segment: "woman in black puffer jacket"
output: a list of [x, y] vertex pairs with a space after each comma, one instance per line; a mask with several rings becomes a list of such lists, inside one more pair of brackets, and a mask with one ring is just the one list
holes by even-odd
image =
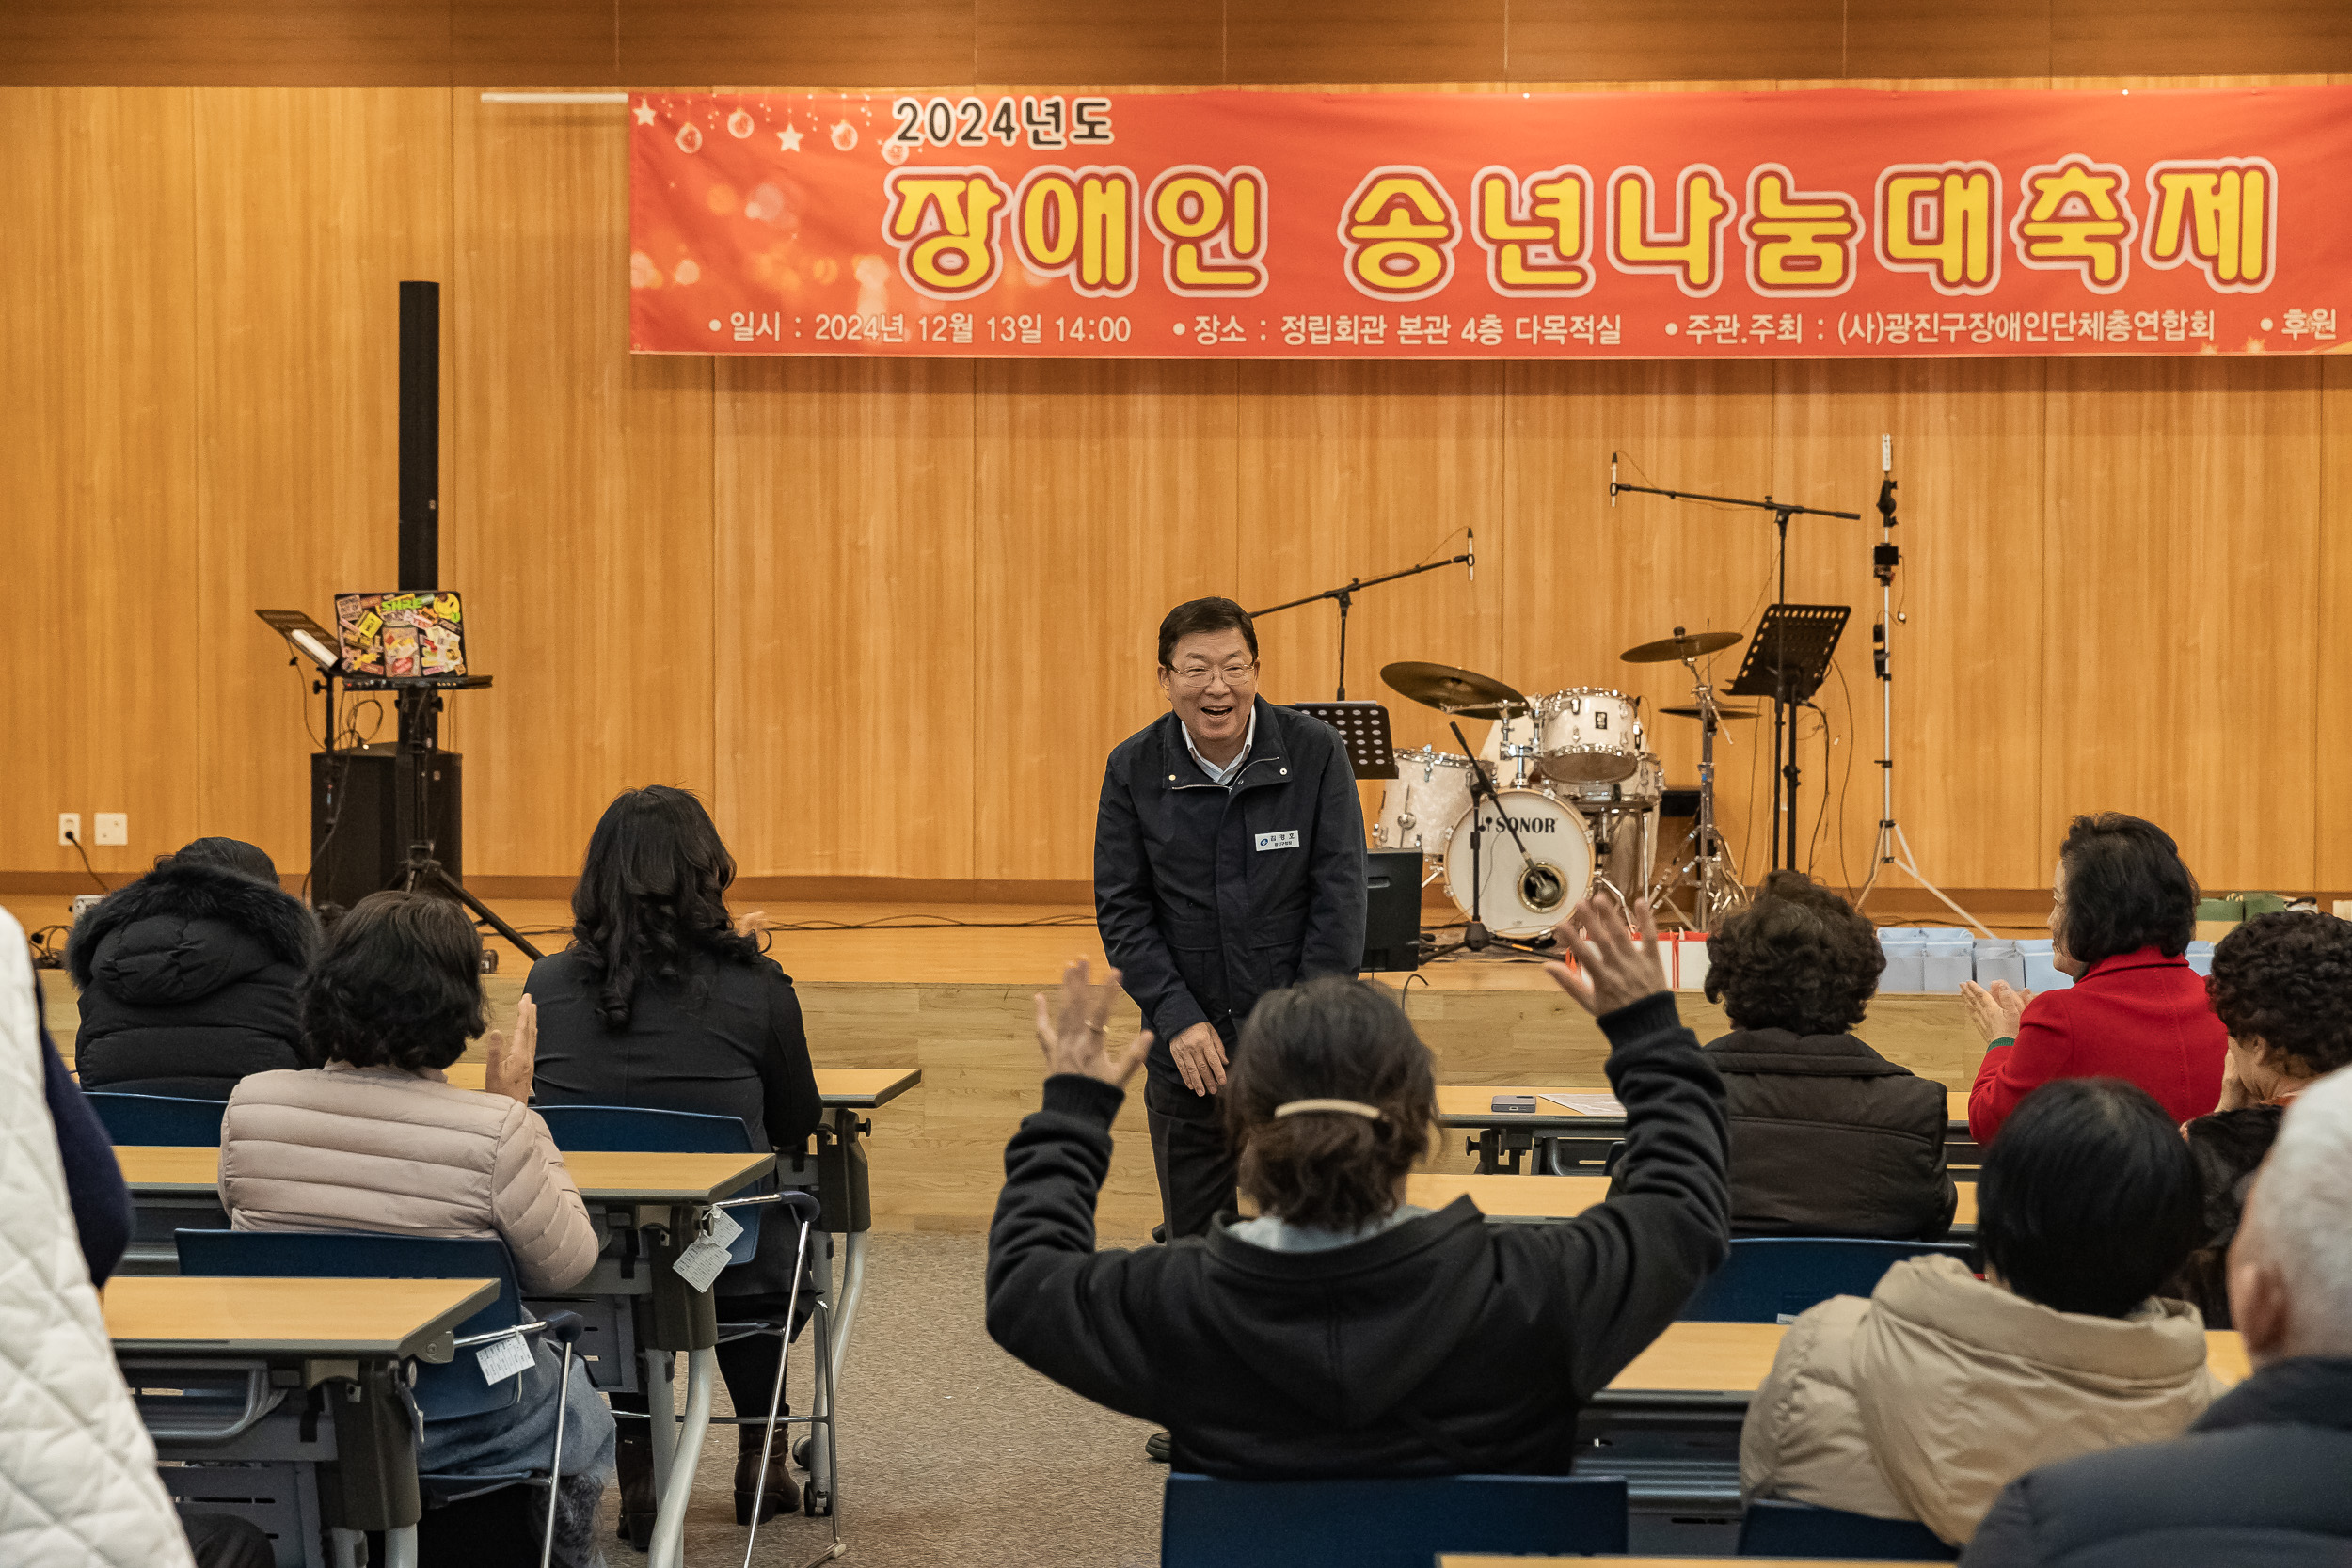
[[311, 1066], [303, 1054], [297, 990], [318, 943], [318, 924], [307, 906], [279, 888], [273, 862], [256, 847], [230, 838], [202, 838], [158, 861], [153, 871], [109, 895], [75, 926], [69, 947], [69, 968], [82, 999], [74, 1064], [85, 1089], [226, 1100], [241, 1077], [259, 1071]]

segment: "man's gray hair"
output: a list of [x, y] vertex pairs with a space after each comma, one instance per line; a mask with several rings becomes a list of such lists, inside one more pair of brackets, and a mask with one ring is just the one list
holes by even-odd
[[2262, 1168], [2250, 1201], [2269, 1256], [2284, 1278], [2292, 1309], [2292, 1354], [2352, 1356], [2352, 1069], [2344, 1069], [2316, 1081], [2292, 1101], [2276, 1141]]

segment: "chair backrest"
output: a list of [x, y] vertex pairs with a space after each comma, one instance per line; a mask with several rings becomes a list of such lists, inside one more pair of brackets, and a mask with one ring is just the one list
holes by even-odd
[[[512, 1259], [503, 1242], [493, 1238], [440, 1238], [373, 1232], [270, 1232], [182, 1229], [175, 1233], [181, 1275], [195, 1276], [415, 1278], [495, 1278], [501, 1283], [497, 1298], [452, 1331], [456, 1338], [494, 1331], [526, 1322]], [[421, 1413], [429, 1420], [445, 1419], [515, 1406], [520, 1401], [521, 1378], [507, 1378], [495, 1385], [485, 1382], [472, 1349], [460, 1349], [447, 1364], [418, 1363], [414, 1391]]]
[[[747, 1125], [738, 1117], [612, 1105], [551, 1105], [536, 1107], [560, 1149], [575, 1152], [737, 1153], [755, 1150]], [[756, 1251], [763, 1205], [730, 1212], [744, 1229], [730, 1247], [730, 1267], [750, 1261]], [[748, 1191], [770, 1191], [771, 1183], [762, 1182]]]
[[1793, 1502], [1761, 1498], [1751, 1501], [1742, 1518], [1737, 1551], [1741, 1557], [1956, 1561], [1960, 1549], [1946, 1544], [1923, 1524], [1911, 1520], [1892, 1520]]
[[1627, 1489], [1622, 1478], [1484, 1475], [1411, 1479], [1282, 1481], [1222, 1481], [1197, 1474], [1171, 1473], [1165, 1484], [1161, 1568], [1428, 1568], [1438, 1553], [1537, 1554], [1623, 1553], [1627, 1548]]
[[1868, 1296], [1888, 1269], [1905, 1258], [1937, 1253], [1967, 1260], [1972, 1248], [1964, 1243], [1931, 1243], [1837, 1238], [1773, 1238], [1733, 1239], [1726, 1259], [1692, 1298], [1679, 1315], [1683, 1321], [1774, 1323], [1787, 1321], [1822, 1301], [1840, 1294]]
[[108, 1091], [89, 1091], [86, 1096], [115, 1145], [199, 1147], [219, 1145], [226, 1101]]

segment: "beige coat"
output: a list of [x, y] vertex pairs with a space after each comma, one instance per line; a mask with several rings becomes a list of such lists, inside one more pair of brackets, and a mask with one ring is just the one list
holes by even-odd
[[452, 1237], [497, 1235], [507, 1241], [525, 1291], [560, 1291], [579, 1282], [593, 1267], [600, 1239], [543, 1118], [515, 1099], [453, 1087], [437, 1070], [415, 1075], [391, 1068], [357, 1069], [337, 1062], [320, 1069], [265, 1071], [241, 1079], [227, 1104], [222, 1132], [218, 1191], [234, 1228], [245, 1230], [376, 1230]]
[[1888, 1518], [1917, 1519], [1953, 1545], [1966, 1542], [2004, 1484], [2036, 1465], [2098, 1449], [2176, 1437], [2215, 1396], [2201, 1317], [2185, 1303], [2159, 1299], [2124, 1320], [2058, 1312], [1972, 1276], [1957, 1259], [1937, 1256], [1908, 1259], [1889, 1271], [1869, 1299], [1839, 1296], [1805, 1311], [1787, 1332], [1770, 1375], [1751, 1403], [1740, 1441], [1742, 1492]]

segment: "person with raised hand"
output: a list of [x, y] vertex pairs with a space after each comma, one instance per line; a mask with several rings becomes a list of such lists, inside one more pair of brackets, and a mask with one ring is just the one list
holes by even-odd
[[1436, 1147], [1433, 1059], [1389, 990], [1329, 976], [1267, 993], [1250, 1013], [1219, 1101], [1255, 1217], [1221, 1214], [1204, 1234], [1136, 1250], [1098, 1250], [1094, 1212], [1125, 1090], [1154, 1043], [1147, 1031], [1111, 1046], [1120, 974], [1094, 985], [1084, 962], [1069, 966], [1058, 998], [1038, 997], [1035, 1022], [1044, 1063], [1043, 1104], [1014, 1133], [990, 1241], [986, 1322], [1000, 1346], [1046, 1376], [1112, 1409], [1168, 1427], [1177, 1467], [1232, 1478], [1398, 1477], [1466, 1473], [1567, 1474], [1575, 1464], [1577, 1411], [1668, 1325], [1727, 1247], [1726, 1143], [1720, 1080], [1675, 1010], [1647, 909], [1638, 905], [1639, 942], [1621, 906], [1583, 903], [1558, 932], [1576, 963], [1547, 966], [1552, 980], [1598, 1020], [1611, 1046], [1607, 1072], [1629, 1115], [1619, 1195], [1566, 1223], [1491, 1226], [1466, 1196], [1434, 1212], [1405, 1201], [1406, 1177]]

